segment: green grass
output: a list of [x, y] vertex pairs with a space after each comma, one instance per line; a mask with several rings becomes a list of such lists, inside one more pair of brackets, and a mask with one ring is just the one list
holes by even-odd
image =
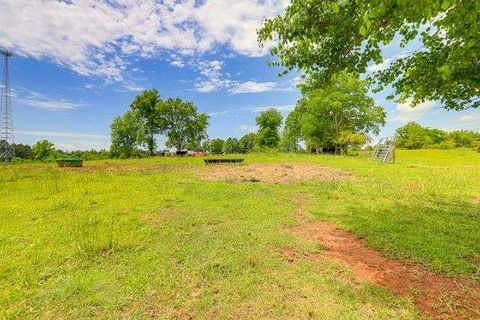
[[364, 158], [283, 154], [255, 154], [245, 156], [247, 163], [270, 162], [310, 162], [343, 169], [354, 173], [354, 179], [336, 182], [310, 182], [280, 185], [257, 183], [202, 182], [196, 173], [205, 166], [200, 158], [156, 158], [136, 160], [86, 162], [84, 169], [60, 169], [51, 164], [25, 164], [0, 167], [0, 318], [189, 318], [343, 318], [352, 319], [381, 318], [411, 319], [419, 316], [410, 301], [396, 297], [381, 288], [355, 280], [349, 269], [325, 260], [320, 271], [318, 264], [305, 259], [290, 264], [281, 254], [280, 247], [289, 245], [306, 252], [323, 250], [314, 244], [291, 235], [284, 226], [294, 225], [295, 196], [308, 193], [310, 201], [308, 211], [320, 219], [334, 221], [343, 228], [351, 230], [390, 256], [405, 257], [423, 264], [432, 270], [478, 280], [480, 276], [480, 154], [467, 150], [422, 150], [418, 151], [398, 151], [397, 164], [383, 165]]

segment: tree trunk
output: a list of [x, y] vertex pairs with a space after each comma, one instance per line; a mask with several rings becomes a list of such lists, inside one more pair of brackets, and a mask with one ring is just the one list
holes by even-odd
[[154, 135], [155, 134], [151, 133], [149, 139], [148, 143], [147, 141], [150, 156], [153, 156], [154, 154]]

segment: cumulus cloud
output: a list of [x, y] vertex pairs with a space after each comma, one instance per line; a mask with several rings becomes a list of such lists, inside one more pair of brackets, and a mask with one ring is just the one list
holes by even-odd
[[177, 68], [181, 68], [185, 67], [186, 64], [182, 58], [183, 57], [177, 56], [179, 55], [172, 54], [169, 60], [171, 65], [177, 67]]
[[226, 88], [232, 85], [233, 82], [230, 80], [223, 74], [222, 69], [224, 62], [217, 60], [210, 61], [196, 61], [192, 63], [193, 67], [199, 72], [201, 76], [195, 84], [194, 84], [196, 91], [203, 93], [213, 92], [219, 89]]
[[396, 115], [395, 120], [402, 123], [419, 120], [425, 115], [432, 110], [435, 105], [435, 101], [427, 101], [419, 104], [412, 108], [412, 104], [411, 100], [408, 100], [403, 103], [398, 103], [396, 106]]
[[[225, 46], [235, 53], [250, 56], [259, 56], [265, 54], [265, 49], [258, 49], [256, 31], [263, 19], [276, 15], [283, 10], [288, 1], [268, 0], [207, 0], [200, 3], [194, 0], [176, 1], [172, 0], [156, 1], [117, 0], [113, 1], [87, 0], [52, 1], [5, 0], [0, 2], [0, 46], [11, 48], [18, 54], [39, 59], [49, 59], [82, 75], [89, 76], [98, 76], [117, 81], [123, 80], [125, 71], [128, 67], [128, 55], [136, 54], [146, 57], [167, 53], [175, 52], [175, 58], [171, 60], [171, 64], [178, 67], [183, 67], [184, 63], [180, 56], [190, 56], [210, 51], [217, 45]], [[207, 92], [216, 85], [205, 83], [199, 89]]]
[[216, 91], [221, 89], [225, 89], [232, 94], [257, 93], [272, 91], [277, 91], [290, 90], [290, 87], [281, 87], [275, 82], [259, 82], [251, 80], [242, 82], [237, 80], [232, 80], [229, 74], [223, 72], [224, 61], [214, 60], [209, 61], [207, 60], [191, 59], [188, 63], [197, 71], [199, 72], [200, 76], [197, 80], [194, 85], [196, 91], [202, 93], [207, 93]]

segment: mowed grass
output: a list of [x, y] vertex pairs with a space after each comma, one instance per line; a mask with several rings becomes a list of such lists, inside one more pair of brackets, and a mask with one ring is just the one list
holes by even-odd
[[282, 255], [281, 248], [287, 245], [306, 253], [320, 252], [323, 248], [290, 234], [287, 227], [296, 223], [294, 211], [300, 195], [308, 199], [307, 211], [319, 219], [333, 221], [343, 228], [351, 230], [388, 255], [418, 261], [432, 270], [480, 280], [480, 154], [469, 150], [398, 151], [397, 163], [389, 165], [379, 164], [365, 158], [284, 154], [255, 154], [246, 156], [246, 163], [295, 162], [317, 163], [353, 172], [354, 179], [335, 182], [314, 181], [292, 184], [205, 182], [199, 179], [198, 172], [205, 168], [200, 158], [163, 158], [87, 162], [83, 169], [60, 169], [51, 164], [31, 164], [0, 167], [0, 318], [279, 318], [289, 318], [410, 319], [420, 317], [410, 300], [400, 299], [383, 289], [355, 279], [348, 268], [326, 260], [321, 265], [304, 258], [290, 264]]

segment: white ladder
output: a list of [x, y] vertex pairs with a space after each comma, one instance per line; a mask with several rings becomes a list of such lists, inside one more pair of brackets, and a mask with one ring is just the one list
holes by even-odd
[[372, 157], [372, 159], [386, 163], [391, 163], [395, 162], [395, 154], [396, 136], [392, 136], [394, 137], [389, 137], [380, 139], [374, 150]]

